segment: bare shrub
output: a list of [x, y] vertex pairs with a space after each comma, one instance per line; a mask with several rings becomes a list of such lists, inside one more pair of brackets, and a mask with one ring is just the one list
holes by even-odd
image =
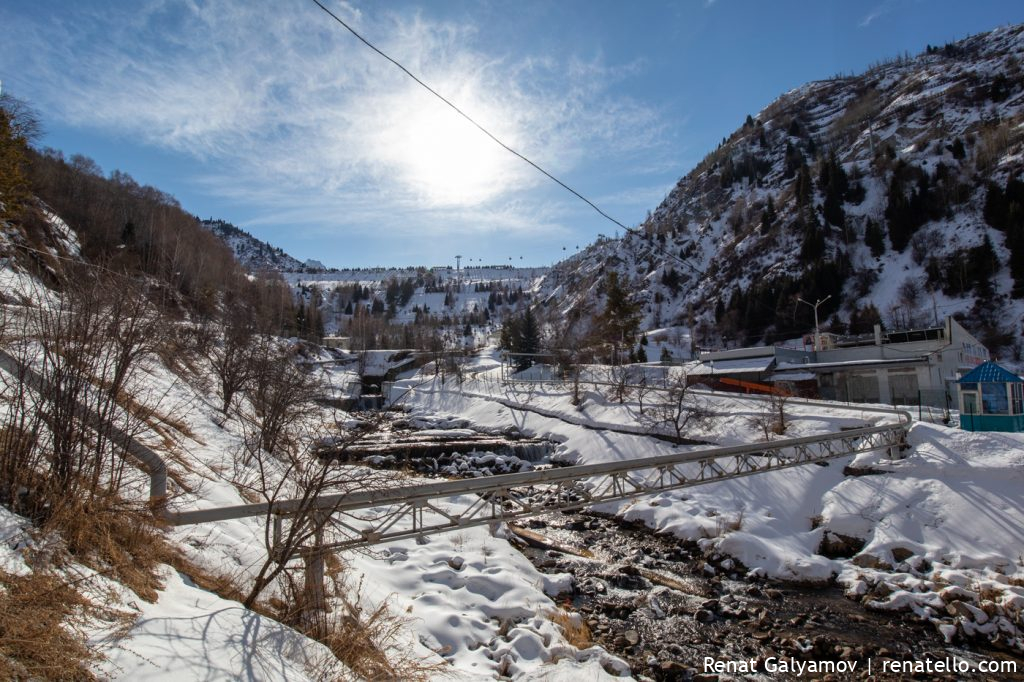
[[[212, 369], [217, 379], [221, 396], [221, 408], [225, 415], [229, 413], [235, 396], [247, 386], [252, 378], [253, 366], [251, 359], [254, 325], [251, 315], [245, 307], [232, 305], [221, 318], [223, 332], [219, 336], [218, 343], [206, 345], [205, 349]], [[217, 331], [211, 331], [211, 336], [218, 336]]]
[[770, 441], [772, 435], [783, 435], [788, 427], [787, 421], [786, 406], [790, 396], [784, 393], [771, 393], [763, 403], [758, 414], [750, 419], [750, 424], [761, 430], [765, 441]]
[[705, 403], [692, 393], [685, 374], [679, 373], [666, 379], [666, 390], [658, 392], [657, 397], [641, 417], [641, 421], [673, 435], [680, 443], [685, 441], [684, 434], [691, 428], [704, 424], [710, 417], [710, 413]]
[[3, 398], [8, 405], [0, 429], [6, 447], [0, 454], [0, 499], [8, 501], [14, 510], [40, 522], [70, 499], [94, 500], [116, 498], [124, 482], [128, 437], [144, 429], [148, 415], [140, 402], [129, 397], [142, 393], [136, 373], [141, 358], [153, 348], [163, 329], [158, 313], [142, 294], [120, 278], [106, 278], [87, 271], [72, 279], [65, 292], [48, 306], [28, 307], [4, 321]]
[[[348, 447], [379, 429], [379, 424], [369, 423], [362, 428], [343, 437], [334, 437], [330, 455], [326, 456], [317, 446], [281, 447], [272, 454], [259, 446], [262, 438], [247, 436], [235, 462], [235, 480], [245, 496], [269, 503], [264, 519], [264, 541], [267, 553], [243, 601], [246, 607], [252, 608], [263, 593], [279, 577], [285, 574], [289, 563], [304, 553], [307, 558], [320, 563], [313, 571], [323, 573], [323, 555], [318, 549], [341, 529], [342, 521], [333, 517], [344, 493], [392, 487], [399, 473], [354, 466], [338, 466], [331, 463], [333, 458], [341, 458]], [[304, 428], [302, 441], [312, 444], [323, 441], [323, 434]], [[323, 604], [303, 603], [301, 610], [313, 614], [324, 608]], [[279, 517], [272, 508], [287, 501], [288, 513]], [[328, 495], [334, 500], [333, 505], [322, 501]]]
[[276, 339], [262, 337], [256, 341], [248, 358], [248, 374], [251, 387], [249, 394], [253, 411], [242, 415], [249, 435], [257, 439], [252, 446], [268, 453], [276, 453], [287, 447], [286, 441], [289, 428], [300, 419], [321, 391], [316, 378], [296, 367], [290, 353], [280, 348]]

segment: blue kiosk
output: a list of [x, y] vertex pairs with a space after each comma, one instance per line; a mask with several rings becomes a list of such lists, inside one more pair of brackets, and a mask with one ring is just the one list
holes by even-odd
[[1024, 432], [1024, 379], [1012, 373], [993, 362], [989, 361], [979, 365], [959, 380], [959, 392], [960, 426], [962, 430], [975, 431]]

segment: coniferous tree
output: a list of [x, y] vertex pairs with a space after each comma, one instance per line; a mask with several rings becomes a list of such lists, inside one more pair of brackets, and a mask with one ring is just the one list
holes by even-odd
[[777, 218], [777, 215], [772, 197], [769, 196], [766, 206], [762, 214], [762, 231], [769, 231]]
[[631, 301], [627, 293], [620, 284], [617, 272], [611, 269], [608, 273], [605, 283], [606, 304], [605, 309], [596, 321], [601, 338], [613, 346], [616, 358], [620, 347], [631, 347], [639, 322], [638, 315], [639, 306]]
[[864, 243], [868, 246], [873, 257], [877, 258], [884, 254], [885, 250], [885, 237], [882, 226], [875, 222], [874, 220], [868, 219], [865, 228]]

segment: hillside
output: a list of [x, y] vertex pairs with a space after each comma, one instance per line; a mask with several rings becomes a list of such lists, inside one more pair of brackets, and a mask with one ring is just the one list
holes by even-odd
[[832, 298], [820, 307], [823, 324], [839, 332], [860, 332], [878, 320], [890, 328], [927, 324], [954, 314], [991, 346], [1019, 356], [1023, 344], [1018, 331], [1024, 315], [1024, 192], [1016, 178], [1024, 166], [1024, 74], [1021, 70], [1024, 26], [1011, 26], [870, 67], [864, 74], [813, 82], [786, 93], [746, 121], [679, 182], [636, 232], [619, 239], [603, 239], [556, 267], [542, 287], [548, 301], [564, 315], [583, 306], [601, 310], [603, 273], [613, 268], [642, 305], [643, 329], [679, 324], [692, 328], [696, 345], [762, 344], [807, 333], [813, 325], [812, 309], [796, 301]]
[[258, 239], [246, 231], [224, 220], [207, 219], [200, 221], [201, 225], [223, 240], [230, 248], [239, 262], [250, 271], [271, 271], [286, 272], [310, 270], [315, 271], [324, 269], [323, 265], [317, 261], [308, 261], [304, 263], [286, 253], [280, 248]]

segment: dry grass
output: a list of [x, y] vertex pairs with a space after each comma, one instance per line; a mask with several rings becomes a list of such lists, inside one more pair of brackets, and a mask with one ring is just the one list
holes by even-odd
[[0, 678], [7, 680], [95, 680], [89, 668], [99, 656], [88, 649], [83, 640], [75, 636], [66, 625], [88, 615], [93, 609], [92, 605], [58, 576], [42, 571], [36, 571], [24, 576], [16, 576], [0, 572]]
[[111, 496], [88, 501], [69, 499], [62, 502], [46, 517], [41, 529], [45, 535], [55, 534], [62, 538], [68, 553], [82, 563], [127, 586], [142, 598], [151, 602], [156, 600], [158, 591], [162, 586], [156, 574], [159, 564], [173, 562], [179, 554], [163, 538], [151, 517], [144, 509], [131, 505]]
[[548, 611], [544, 614], [545, 618], [559, 627], [565, 639], [570, 645], [582, 650], [590, 647], [593, 643], [591, 632], [579, 613], [570, 613], [560, 608]]
[[[325, 645], [350, 673], [338, 679], [383, 681], [422, 682], [444, 676], [448, 664], [420, 659], [404, 643], [402, 635], [409, 623], [409, 617], [394, 612], [389, 601], [382, 602], [373, 612], [365, 613], [357, 606], [362, 588], [361, 583], [352, 588], [342, 576], [331, 575], [334, 586], [334, 610], [328, 613], [321, 613], [312, 622], [307, 614], [302, 613], [303, 597], [301, 581], [288, 574], [283, 599], [275, 599], [256, 609], [261, 612], [293, 627], [307, 636]], [[326, 559], [325, 564], [329, 574], [345, 569], [342, 563]]]

